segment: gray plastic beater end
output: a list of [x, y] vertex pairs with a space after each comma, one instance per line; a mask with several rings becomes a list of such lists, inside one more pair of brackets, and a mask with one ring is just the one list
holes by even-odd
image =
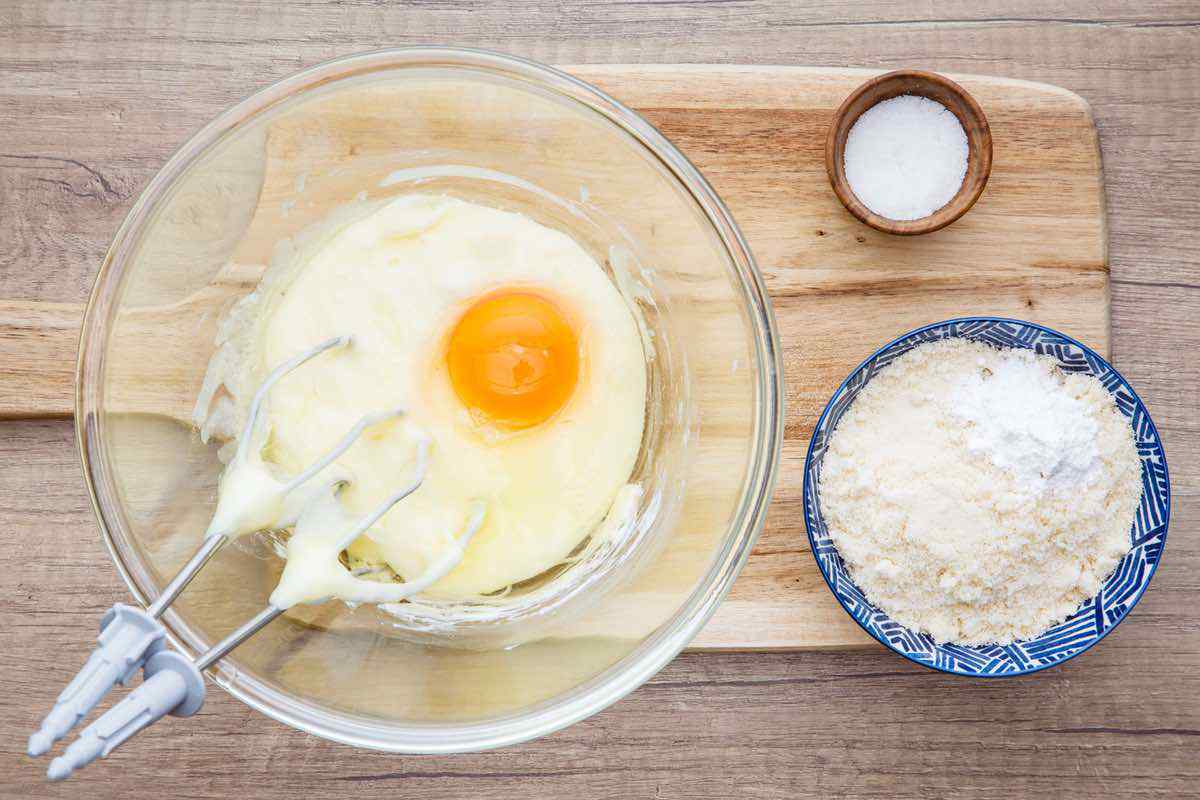
[[54, 707], [28, 742], [28, 754], [33, 758], [46, 752], [98, 704], [108, 691], [118, 682], [128, 684], [147, 659], [164, 648], [164, 630], [158, 621], [141, 609], [117, 603], [103, 618], [97, 648], [77, 675], [58, 697]]
[[61, 780], [99, 757], [105, 757], [122, 743], [166, 714], [187, 717], [199, 710], [205, 697], [205, 685], [199, 670], [184, 655], [163, 649], [146, 662], [144, 682], [84, 730], [62, 755], [51, 762], [46, 776], [52, 781]]

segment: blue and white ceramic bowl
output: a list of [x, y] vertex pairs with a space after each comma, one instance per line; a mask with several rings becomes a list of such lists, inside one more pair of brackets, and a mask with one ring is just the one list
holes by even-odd
[[[805, 521], [813, 556], [835, 598], [858, 624], [881, 643], [918, 664], [949, 673], [982, 677], [1005, 677], [1034, 672], [1065, 661], [1092, 647], [1122, 621], [1147, 589], [1164, 549], [1170, 513], [1170, 491], [1167, 464], [1159, 435], [1144, 404], [1125, 379], [1101, 356], [1069, 336], [1030, 322], [992, 317], [973, 317], [946, 321], [919, 328], [889, 343], [864, 361], [842, 384], [827, 405], [816, 426], [805, 463], [804, 490]], [[1110, 392], [1133, 429], [1142, 465], [1143, 494], [1130, 535], [1130, 550], [1096, 596], [1084, 603], [1072, 616], [1036, 638], [1007, 645], [968, 646], [935, 643], [929, 635], [913, 632], [870, 604], [850, 578], [822, 519], [818, 490], [821, 465], [830, 435], [859, 392], [877, 373], [895, 359], [921, 343], [958, 337], [1003, 347], [1028, 349], [1054, 357], [1063, 370], [1095, 375]]]

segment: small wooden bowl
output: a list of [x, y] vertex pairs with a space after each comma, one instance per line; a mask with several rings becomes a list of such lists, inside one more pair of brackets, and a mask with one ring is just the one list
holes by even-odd
[[[952, 223], [968, 211], [980, 197], [989, 178], [992, 161], [992, 138], [986, 117], [977, 102], [958, 84], [940, 75], [923, 71], [904, 70], [890, 72], [869, 80], [849, 95], [836, 112], [826, 139], [826, 167], [833, 190], [847, 210], [863, 223], [882, 232], [900, 235], [916, 235], [936, 231]], [[873, 213], [854, 194], [845, 176], [844, 151], [848, 134], [862, 113], [880, 102], [907, 94], [925, 97], [941, 104], [954, 113], [965, 131], [968, 142], [968, 163], [963, 183], [956, 195], [944, 206], [928, 216], [913, 220], [895, 220]]]

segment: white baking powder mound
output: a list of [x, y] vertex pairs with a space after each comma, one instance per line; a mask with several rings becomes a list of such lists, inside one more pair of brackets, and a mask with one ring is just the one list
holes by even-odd
[[823, 459], [819, 487], [824, 521], [853, 579], [872, 603], [909, 628], [930, 634], [937, 641], [973, 645], [1011, 642], [1036, 636], [1066, 618], [1095, 593], [1131, 546], [1130, 533], [1141, 492], [1140, 465], [1130, 425], [1096, 378], [1060, 371], [1054, 359], [1021, 349], [999, 349], [959, 338], [920, 345], [886, 367], [863, 389], [837, 425]]
[[912, 220], [929, 216], [949, 202], [962, 186], [967, 169], [969, 148], [966, 133], [955, 115], [938, 102], [914, 95], [902, 95], [876, 104], [862, 113], [850, 130], [844, 147], [844, 168], [848, 183], [859, 200], [877, 215], [896, 220]]

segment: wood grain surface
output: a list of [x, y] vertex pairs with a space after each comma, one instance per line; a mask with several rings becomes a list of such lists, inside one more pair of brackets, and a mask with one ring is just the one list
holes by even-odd
[[[1173, 523], [1163, 563], [1151, 590], [1128, 620], [1091, 653], [1045, 673], [1015, 680], [969, 681], [929, 673], [879, 649], [833, 652], [684, 654], [633, 695], [591, 719], [545, 739], [497, 752], [449, 757], [396, 757], [334, 745], [282, 727], [215, 690], [196, 719], [171, 722], [64, 787], [43, 784], [43, 766], [22, 756], [24, 737], [84, 656], [101, 612], [126, 594], [98, 539], [65, 419], [0, 422], [0, 524], [6, 536], [0, 582], [0, 666], [9, 688], [0, 710], [0, 795], [35, 797], [337, 797], [665, 797], [1023, 797], [1054, 793], [1085, 797], [1195, 797], [1200, 780], [1200, 625], [1194, 611], [1200, 603], [1200, 408], [1200, 225], [1200, 11], [1194, 2], [817, 3], [802, 7], [787, 2], [357, 3], [305, 3], [286, 8], [229, 2], [143, 2], [118, 4], [0, 3], [0, 298], [78, 305], [83, 302], [108, 241], [138, 192], [177, 145], [220, 110], [270, 81], [327, 57], [376, 47], [437, 41], [491, 47], [553, 63], [718, 62], [928, 69], [1007, 76], [1062, 85], [1090, 101], [1100, 133], [1109, 207], [1113, 360], [1146, 399], [1163, 434], [1173, 478]], [[773, 524], [796, 517], [795, 501], [773, 505]]]
[[[1063, 330], [1105, 353], [1109, 346], [1109, 278], [1100, 156], [1090, 111], [1081, 97], [1049, 85], [980, 76], [957, 77], [984, 108], [997, 135], [997, 165], [985, 200], [953, 228], [917, 239], [899, 238], [865, 228], [839, 206], [825, 175], [825, 135], [838, 104], [874, 72], [830, 68], [612, 65], [566, 67], [634, 107], [685, 149], [728, 204], [756, 255], [775, 306], [787, 393], [783, 458], [788, 465], [802, 463], [817, 416], [844, 376], [878, 346], [907, 330], [944, 318], [981, 314], [1026, 318]], [[112, 348], [110, 412], [162, 415], [189, 427], [220, 317], [257, 283], [278, 240], [297, 233], [368, 187], [376, 200], [381, 182], [407, 161], [399, 155], [415, 117], [417, 131], [447, 113], [435, 102], [414, 116], [411, 99], [381, 92], [332, 98], [273, 123], [255, 155], [264, 167], [214, 179], [212, 191], [189, 188], [166, 214], [167, 232], [156, 237], [183, 258], [211, 232], [192, 220], [218, 198], [257, 197], [228, 261], [210, 281], [181, 289], [169, 269], [158, 289], [143, 280], [140, 294], [157, 296], [121, 312], [122, 346]], [[802, 517], [774, 514], [744, 572], [693, 648], [738, 649], [875, 646], [834, 601], [808, 551]], [[75, 399], [62, 370], [73, 364], [79, 331], [63, 324], [69, 306], [31, 301], [0, 302], [0, 418], [68, 415]], [[802, 503], [802, 470], [787, 468], [779, 476], [774, 500], [789, 509]], [[494, 137], [469, 133], [459, 142], [448, 132], [438, 145], [471, 163], [472, 140], [490, 152]], [[595, 141], [583, 137], [566, 158], [594, 157]], [[602, 190], [621, 191], [615, 173]], [[495, 124], [484, 112], [476, 125]], [[572, 139], [561, 128], [556, 142]]]

